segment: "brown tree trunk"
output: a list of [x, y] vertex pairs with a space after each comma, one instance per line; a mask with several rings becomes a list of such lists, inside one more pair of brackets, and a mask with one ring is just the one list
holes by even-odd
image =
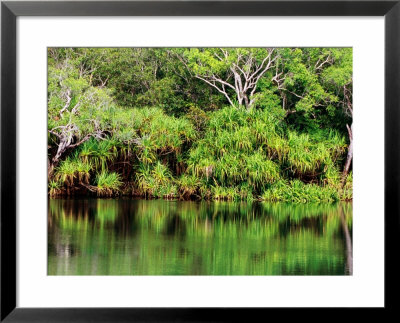
[[344, 167], [342, 175], [342, 187], [343, 187], [346, 181], [346, 178], [349, 172], [352, 161], [353, 155], [353, 143], [352, 126], [352, 124], [350, 128], [346, 123], [346, 126], [348, 131], [350, 143], [348, 149], [347, 158]]
[[49, 158], [48, 161], [48, 180], [52, 179], [53, 175], [54, 169], [57, 165], [59, 161], [62, 154], [66, 151], [67, 147], [68, 147], [66, 142], [62, 141], [59, 145], [59, 147], [56, 154], [51, 160], [51, 162]]

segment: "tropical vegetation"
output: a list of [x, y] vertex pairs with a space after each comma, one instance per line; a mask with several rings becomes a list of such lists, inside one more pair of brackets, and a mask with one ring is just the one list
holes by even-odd
[[48, 187], [50, 197], [80, 195], [107, 197], [127, 195], [145, 198], [246, 201], [257, 200], [287, 202], [332, 202], [352, 199], [352, 168], [353, 146], [352, 123], [352, 48], [48, 48]]

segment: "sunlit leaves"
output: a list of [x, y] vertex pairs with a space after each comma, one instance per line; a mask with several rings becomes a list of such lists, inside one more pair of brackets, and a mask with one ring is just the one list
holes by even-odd
[[[67, 194], [87, 193], [97, 185], [96, 176], [115, 173], [124, 184], [123, 194], [171, 198], [251, 200], [289, 186], [295, 192], [300, 191], [302, 183], [311, 191], [316, 187], [333, 188], [345, 199], [351, 199], [351, 176], [343, 180], [344, 188], [340, 187], [340, 175], [348, 145], [346, 125], [352, 120], [348, 104], [352, 101], [352, 48], [70, 48], [48, 48], [48, 132], [49, 161], [54, 163], [54, 174], [50, 174], [52, 195], [69, 190]], [[274, 64], [257, 81], [255, 91], [247, 98], [253, 103], [245, 107], [235, 91], [234, 68], [243, 76], [255, 73], [269, 54]], [[227, 97], [196, 76], [207, 78], [216, 76], [227, 82], [224, 87], [232, 102], [230, 106]], [[89, 168], [83, 171], [79, 163]], [[106, 194], [118, 194], [115, 189]]]

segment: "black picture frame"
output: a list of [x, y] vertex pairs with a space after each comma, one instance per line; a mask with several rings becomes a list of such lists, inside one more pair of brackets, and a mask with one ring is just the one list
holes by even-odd
[[[282, 308], [278, 309], [264, 308], [101, 308], [16, 308], [16, 176], [16, 136], [17, 132], [16, 115], [16, 19], [20, 16], [385, 16], [385, 22], [385, 196], [385, 308], [365, 311], [369, 316], [373, 313], [379, 315], [396, 310], [396, 290], [398, 279], [397, 267], [394, 263], [398, 257], [400, 217], [399, 219], [400, 142], [400, 0], [390, 1], [274, 1], [261, 0], [257, 1], [85, 1], [81, 2], [37, 1], [1, 1], [1, 133], [1, 295], [1, 322], [118, 322], [215, 321], [253, 321], [257, 317], [263, 317], [267, 310], [277, 312], [278, 315], [293, 315], [293, 311], [308, 315], [310, 309]], [[333, 309], [326, 309], [331, 317], [337, 315]], [[358, 309], [346, 309], [348, 315], [349, 311]]]

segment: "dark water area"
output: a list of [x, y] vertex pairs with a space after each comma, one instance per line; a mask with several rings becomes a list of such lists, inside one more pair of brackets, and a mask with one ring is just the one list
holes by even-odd
[[348, 275], [352, 273], [352, 203], [324, 204], [287, 204], [179, 201], [120, 199], [50, 199], [48, 211], [48, 275]]

